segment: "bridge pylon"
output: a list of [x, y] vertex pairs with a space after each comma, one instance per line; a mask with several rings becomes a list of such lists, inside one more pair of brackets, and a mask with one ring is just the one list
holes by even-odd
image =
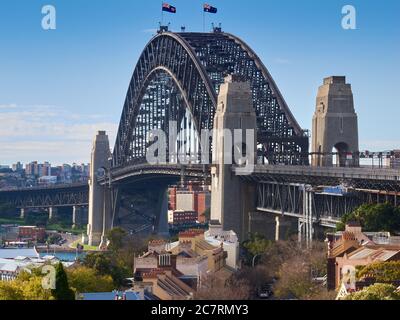
[[107, 136], [105, 131], [99, 131], [94, 140], [91, 156], [91, 161], [89, 185], [89, 218], [87, 230], [88, 238], [88, 244], [92, 246], [99, 246], [104, 238], [105, 232], [110, 229], [112, 216], [111, 209], [111, 195], [107, 185], [100, 185], [98, 182], [98, 178], [105, 178], [106, 180], [110, 170], [110, 161], [111, 155], [108, 136]]
[[[245, 166], [254, 166], [256, 159], [256, 146], [257, 126], [256, 115], [252, 101], [252, 93], [248, 82], [244, 82], [239, 78], [233, 75], [225, 78], [225, 83], [221, 85], [217, 109], [214, 122], [213, 141], [213, 163], [211, 171], [212, 177], [211, 206], [211, 220], [220, 223], [224, 230], [233, 230], [242, 240], [246, 235], [248, 220], [248, 211], [253, 209], [247, 205], [253, 201], [248, 201], [255, 192], [248, 191], [246, 183], [242, 182], [238, 176], [232, 173], [232, 165]], [[252, 132], [253, 136], [249, 138], [248, 134]], [[239, 136], [241, 138], [241, 142], [236, 141]], [[238, 158], [242, 158], [236, 164]]]
[[337, 154], [336, 165], [342, 167], [359, 165], [359, 157], [357, 153], [359, 152], [358, 129], [358, 118], [354, 108], [354, 103], [351, 85], [346, 83], [346, 78], [343, 76], [333, 76], [324, 79], [324, 83], [319, 89], [316, 101], [316, 110], [313, 117], [312, 140], [312, 166], [333, 166], [333, 154]]

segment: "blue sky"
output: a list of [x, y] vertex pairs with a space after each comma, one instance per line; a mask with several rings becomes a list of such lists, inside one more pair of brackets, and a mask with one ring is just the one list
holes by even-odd
[[[161, 1], [113, 0], [0, 0], [0, 164], [10, 164], [15, 161], [48, 160], [55, 164], [66, 162], [89, 162], [91, 140], [98, 129], [108, 130], [113, 144], [127, 88], [138, 57], [151, 37], [161, 18]], [[400, 23], [398, 17], [400, 10], [400, 1], [396, 0], [320, 0], [245, 0], [211, 0], [210, 4], [219, 8], [218, 15], [207, 15], [207, 31], [211, 22], [222, 23], [223, 30], [240, 36], [257, 52], [273, 76], [298, 122], [305, 128], [311, 128], [311, 119], [314, 111], [316, 92], [324, 77], [331, 75], [346, 75], [353, 88], [356, 109], [359, 115], [360, 149], [381, 150], [400, 148], [400, 131], [398, 127], [400, 113], [398, 100], [400, 65], [398, 59], [400, 55]], [[179, 30], [182, 24], [190, 31], [203, 31], [202, 0], [170, 0], [179, 12], [175, 15], [165, 14], [165, 22], [171, 22], [172, 30]], [[41, 28], [42, 7], [48, 4], [54, 5], [57, 11], [57, 30], [45, 31]], [[352, 4], [357, 9], [357, 30], [345, 30], [341, 28], [342, 6]]]

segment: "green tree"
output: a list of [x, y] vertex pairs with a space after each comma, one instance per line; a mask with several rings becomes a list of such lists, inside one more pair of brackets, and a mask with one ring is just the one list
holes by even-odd
[[25, 224], [30, 225], [34, 225], [39, 226], [46, 227], [48, 223], [48, 213], [44, 211], [41, 211], [34, 214], [29, 214], [25, 215], [24, 222]]
[[400, 232], [400, 207], [395, 207], [388, 203], [382, 204], [365, 204], [361, 206], [352, 212], [344, 215], [340, 224], [336, 227], [340, 230], [344, 230], [344, 227], [347, 222], [354, 221], [359, 222], [362, 227], [364, 231], [371, 232], [385, 231], [389, 232], [396, 233]]
[[15, 280], [8, 282], [0, 282], [0, 300], [53, 300], [54, 298], [50, 290], [43, 288], [42, 283], [42, 276], [39, 269], [33, 269], [31, 273], [25, 272], [21, 272]]
[[61, 262], [57, 264], [56, 269], [56, 287], [52, 292], [53, 295], [56, 300], [74, 300], [75, 298], [74, 292], [70, 289], [66, 272], [65, 271]]
[[111, 272], [112, 262], [110, 258], [110, 255], [104, 252], [91, 252], [93, 253], [89, 253], [84, 257], [83, 261], [83, 265], [87, 267], [95, 269], [98, 274], [102, 275], [109, 275]]
[[70, 286], [80, 293], [93, 292], [111, 292], [114, 288], [113, 278], [109, 275], [99, 275], [95, 269], [90, 268], [83, 266], [79, 266], [79, 267], [71, 269], [67, 271], [68, 279]]
[[90, 253], [84, 258], [83, 263], [84, 266], [95, 269], [99, 275], [107, 276], [108, 275], [112, 277], [114, 284], [114, 286], [118, 287], [123, 286], [125, 278], [132, 276], [133, 271], [131, 266], [122, 259], [120, 258], [118, 253], [108, 252], [98, 252], [94, 253]]
[[110, 242], [108, 248], [110, 250], [115, 252], [123, 248], [127, 235], [126, 231], [121, 228], [118, 227], [111, 230], [107, 233], [107, 238]]
[[271, 246], [272, 242], [268, 240], [264, 237], [259, 234], [255, 233], [257, 234], [251, 234], [249, 240], [243, 242], [243, 247], [246, 251], [246, 255], [247, 257], [248, 263], [251, 263], [251, 260], [257, 255], [261, 255], [265, 253], [267, 249]]
[[24, 300], [24, 296], [23, 291], [22, 291], [20, 286], [17, 285], [16, 281], [4, 282], [6, 281], [0, 281], [0, 300]]
[[51, 291], [43, 288], [42, 281], [42, 277], [40, 276], [35, 275], [31, 277], [26, 281], [21, 284], [22, 292], [23, 292], [24, 300], [54, 300], [54, 297], [52, 295]]
[[400, 300], [400, 294], [396, 291], [396, 287], [392, 285], [388, 284], [377, 283], [364, 289], [358, 292], [353, 293], [346, 297], [345, 300]]
[[388, 262], [376, 262], [368, 265], [360, 269], [357, 273], [357, 278], [361, 278], [366, 276], [374, 278], [376, 282], [384, 283], [388, 283], [400, 280], [400, 261], [390, 261]]

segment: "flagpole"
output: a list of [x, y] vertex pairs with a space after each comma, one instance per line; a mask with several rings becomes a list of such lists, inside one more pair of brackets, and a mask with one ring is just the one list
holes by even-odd
[[164, 24], [163, 22], [164, 18], [163, 3], [163, 1], [161, 1], [161, 26], [165, 25]]
[[203, 9], [203, 32], [205, 32], [205, 15], [204, 6]]

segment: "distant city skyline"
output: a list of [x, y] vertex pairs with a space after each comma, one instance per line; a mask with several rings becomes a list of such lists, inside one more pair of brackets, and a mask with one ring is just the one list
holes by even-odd
[[52, 167], [59, 167], [67, 165], [71, 166], [71, 167], [75, 165], [79, 166], [84, 165], [90, 165], [90, 162], [84, 162], [58, 163], [52, 163], [48, 161], [45, 161], [41, 162], [36, 160], [33, 160], [25, 162], [19, 161], [18, 161], [11, 163], [0, 163], [0, 168], [4, 168], [7, 167], [11, 168], [16, 165], [21, 165], [24, 170], [27, 165], [37, 162], [39, 164], [48, 164]]
[[[136, 2], [127, 0], [107, 1], [52, 0], [47, 1], [57, 9], [57, 29], [46, 31], [41, 28], [43, 1], [3, 0], [0, 4], [0, 37], [2, 44], [0, 55], [0, 149], [0, 165], [11, 165], [19, 161], [23, 163], [48, 161], [53, 164], [90, 162], [91, 142], [98, 130], [106, 130], [113, 146], [128, 85], [138, 58], [146, 44], [155, 32], [161, 17], [161, 2], [155, 0], [142, 2], [139, 9]], [[360, 150], [380, 151], [400, 148], [400, 133], [397, 129], [400, 112], [397, 105], [400, 46], [398, 39], [400, 24], [398, 17], [400, 2], [396, 0], [374, 1], [353, 0], [349, 1], [335, 0], [320, 2], [310, 0], [246, 1], [244, 5], [234, 5], [229, 0], [214, 0], [209, 3], [218, 8], [218, 15], [206, 15], [206, 29], [210, 30], [211, 22], [222, 23], [223, 30], [238, 35], [254, 49], [271, 73], [295, 117], [303, 128], [311, 129], [311, 120], [314, 112], [316, 92], [324, 77], [332, 75], [345, 75], [348, 82], [352, 84], [359, 121]], [[178, 31], [183, 24], [187, 31], [203, 31], [202, 1], [169, 0], [177, 9], [177, 14], [164, 16], [164, 23], [171, 22], [171, 30]], [[342, 6], [352, 4], [357, 11], [357, 30], [344, 30], [341, 25]]]

